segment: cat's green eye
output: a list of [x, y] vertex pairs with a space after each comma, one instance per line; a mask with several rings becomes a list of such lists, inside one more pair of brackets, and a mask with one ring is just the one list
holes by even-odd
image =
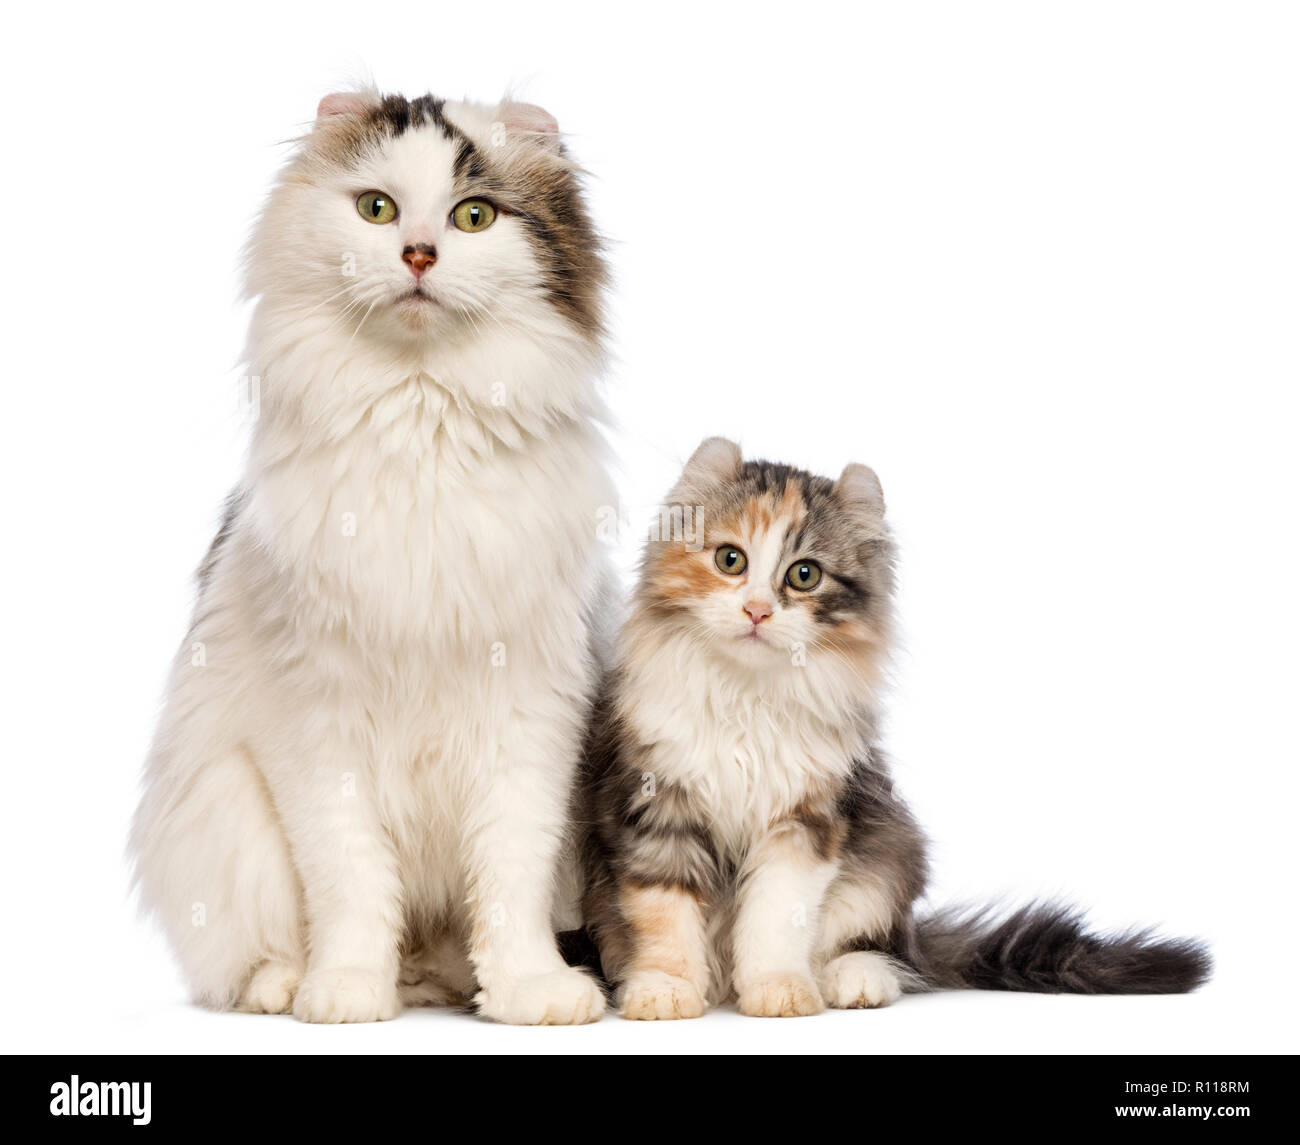
[[799, 591], [809, 591], [819, 583], [822, 577], [822, 571], [819, 565], [812, 561], [800, 561], [790, 566], [786, 574], [786, 581], [789, 586]]
[[452, 212], [452, 221], [457, 228], [470, 233], [482, 231], [491, 226], [496, 216], [495, 208], [487, 200], [471, 199], [458, 204]]
[[367, 221], [377, 224], [385, 224], [394, 220], [397, 215], [396, 204], [389, 197], [378, 191], [371, 191], [361, 194], [356, 201], [357, 212]]
[[744, 552], [735, 546], [725, 545], [717, 549], [715, 555], [715, 563], [718, 569], [728, 575], [739, 575], [744, 572], [747, 566], [747, 558]]

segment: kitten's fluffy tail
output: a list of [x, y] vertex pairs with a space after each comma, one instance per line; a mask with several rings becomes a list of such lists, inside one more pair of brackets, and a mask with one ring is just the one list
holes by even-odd
[[1206, 981], [1213, 963], [1205, 944], [1198, 940], [1160, 938], [1149, 929], [1106, 936], [1089, 933], [1078, 910], [1060, 905], [1030, 904], [1002, 918], [989, 911], [944, 911], [918, 923], [913, 945], [903, 958], [929, 989], [965, 988], [1050, 993], [1107, 994], [1169, 994], [1190, 992]]

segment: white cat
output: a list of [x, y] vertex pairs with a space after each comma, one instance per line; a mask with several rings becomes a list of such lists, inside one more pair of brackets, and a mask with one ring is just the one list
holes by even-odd
[[562, 962], [553, 937], [566, 806], [597, 669], [593, 626], [607, 582], [594, 528], [599, 508], [612, 503], [597, 427], [604, 269], [576, 173], [546, 112], [509, 101], [495, 107], [360, 93], [325, 97], [313, 128], [275, 186], [249, 249], [249, 291], [258, 298], [246, 361], [260, 391], [246, 474], [201, 571], [196, 617], [176, 660], [131, 839], [144, 900], [170, 936], [197, 999], [328, 1023], [392, 1018], [406, 998], [451, 1001], [474, 992], [481, 1013], [512, 1023], [583, 1023], [600, 1017], [604, 998], [592, 979]]

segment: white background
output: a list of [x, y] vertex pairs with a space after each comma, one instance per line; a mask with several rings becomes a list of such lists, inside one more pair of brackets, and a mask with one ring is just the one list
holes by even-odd
[[[1294, 1050], [1297, 567], [1295, 450], [1300, 256], [1300, 35], [1289, 5], [1125, 2], [848, 5], [315, 2], [308, 4], [18, 6], [6, 16], [5, 180], [4, 665], [5, 1050], [12, 1051], [1241, 1051]], [[1195, 997], [1108, 999], [952, 994], [905, 999], [891, 1010], [765, 1023], [722, 1011], [695, 1023], [517, 1031], [451, 1012], [413, 1011], [384, 1026], [331, 1028], [191, 1008], [161, 938], [135, 919], [121, 854], [168, 659], [186, 626], [195, 569], [242, 459], [235, 383], [246, 311], [236, 304], [238, 251], [275, 170], [322, 95], [367, 68], [385, 90], [494, 98], [512, 83], [556, 114], [593, 176], [592, 197], [617, 275], [616, 367], [609, 379], [624, 497], [634, 513], [660, 498], [701, 436], [736, 435], [748, 451], [834, 474], [850, 459], [878, 469], [901, 544], [904, 632], [889, 741], [903, 786], [935, 841], [934, 901], [1062, 894], [1090, 906], [1099, 924], [1155, 923], [1210, 939], [1219, 963], [1215, 981]]]

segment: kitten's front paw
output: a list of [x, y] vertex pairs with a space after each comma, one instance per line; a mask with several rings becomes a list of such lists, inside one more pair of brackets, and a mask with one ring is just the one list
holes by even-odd
[[311, 970], [298, 987], [293, 1004], [293, 1016], [301, 1021], [326, 1024], [381, 1021], [392, 1019], [402, 1008], [393, 976], [357, 968]]
[[888, 958], [881, 953], [865, 951], [841, 955], [827, 964], [820, 977], [821, 990], [827, 1004], [834, 1008], [875, 1008], [889, 1005], [898, 999], [902, 992], [902, 984], [898, 974]]
[[282, 1014], [290, 1011], [295, 994], [303, 977], [302, 966], [272, 960], [260, 963], [239, 998], [236, 1009], [250, 1013]]
[[767, 975], [738, 986], [738, 1008], [742, 1014], [759, 1017], [783, 1017], [815, 1015], [823, 1011], [824, 1005], [822, 997], [815, 983], [805, 975], [797, 973]]
[[504, 989], [484, 989], [476, 996], [479, 1012], [497, 1021], [518, 1025], [570, 1025], [594, 1022], [601, 1017], [605, 1004], [604, 995], [591, 977], [577, 969], [567, 968], [513, 982]]
[[700, 1017], [705, 1012], [706, 1004], [698, 989], [687, 980], [658, 971], [641, 971], [630, 976], [621, 991], [621, 1013], [624, 1018], [632, 1020], [668, 1020]]

